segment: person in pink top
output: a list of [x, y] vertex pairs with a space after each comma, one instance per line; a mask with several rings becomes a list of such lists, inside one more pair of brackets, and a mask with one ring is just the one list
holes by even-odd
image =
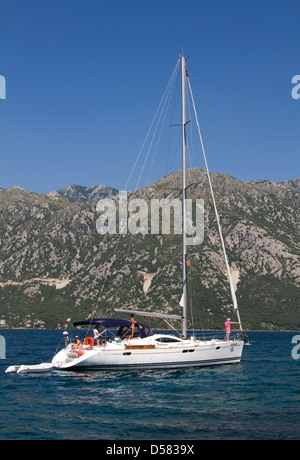
[[225, 323], [226, 339], [227, 342], [229, 342], [230, 331], [232, 323], [233, 324], [240, 324], [237, 322], [231, 322], [229, 317]]

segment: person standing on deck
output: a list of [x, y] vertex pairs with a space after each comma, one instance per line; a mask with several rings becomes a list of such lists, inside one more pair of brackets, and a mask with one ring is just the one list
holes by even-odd
[[132, 339], [134, 335], [135, 325], [138, 325], [134, 318], [134, 313], [132, 313], [131, 316], [130, 320], [132, 323], [131, 327], [132, 331], [131, 334], [130, 339]]
[[100, 338], [102, 337], [102, 333], [99, 333], [99, 327], [101, 326], [97, 325], [96, 325], [93, 331], [93, 336], [95, 345], [99, 345], [100, 343]]
[[230, 319], [229, 317], [225, 323], [226, 339], [227, 342], [231, 341], [229, 340], [230, 334], [231, 325], [234, 324], [240, 324], [237, 322], [231, 322]]

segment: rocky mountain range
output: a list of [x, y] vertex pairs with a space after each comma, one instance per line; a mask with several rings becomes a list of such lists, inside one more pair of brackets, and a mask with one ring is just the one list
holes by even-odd
[[[8, 190], [0, 189], [0, 319], [5, 319], [9, 327], [40, 327], [49, 328], [64, 327], [67, 318], [76, 321], [87, 317], [115, 315], [114, 308], [180, 313], [182, 264], [181, 249], [181, 235], [173, 234], [99, 234], [95, 225], [99, 215], [95, 204], [102, 199], [111, 199], [118, 207], [118, 191], [103, 185], [86, 187], [71, 185], [56, 192], [38, 194], [15, 187]], [[227, 175], [215, 173], [212, 177], [220, 218], [244, 328], [271, 330], [287, 329], [295, 330], [300, 327], [299, 295], [300, 279], [300, 178], [280, 183], [265, 181], [242, 182]], [[188, 271], [190, 326], [207, 329], [222, 329], [227, 315], [234, 319], [225, 267], [205, 171], [197, 168], [188, 171], [188, 197], [204, 199], [204, 239], [201, 245], [189, 246], [189, 264]], [[181, 172], [173, 172], [155, 183], [128, 195], [130, 199], [142, 198], [149, 203], [153, 199], [181, 199]]]
[[80, 202], [95, 203], [102, 199], [108, 198], [112, 198], [118, 194], [118, 190], [109, 187], [104, 185], [95, 185], [87, 187], [72, 184], [61, 189], [57, 193], [68, 200], [72, 202]]

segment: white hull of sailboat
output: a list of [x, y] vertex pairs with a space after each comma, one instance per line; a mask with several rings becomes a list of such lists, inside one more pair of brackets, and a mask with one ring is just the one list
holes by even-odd
[[178, 368], [197, 367], [239, 363], [241, 360], [244, 342], [237, 339], [237, 341], [225, 342], [224, 341], [184, 343], [182, 347], [150, 348], [146, 346], [111, 346], [95, 347], [90, 350], [86, 350], [82, 357], [69, 358], [70, 353], [65, 349], [58, 353], [53, 359], [52, 363], [56, 369], [67, 370], [71, 370], [88, 369], [92, 370], [101, 369], [131, 369]]

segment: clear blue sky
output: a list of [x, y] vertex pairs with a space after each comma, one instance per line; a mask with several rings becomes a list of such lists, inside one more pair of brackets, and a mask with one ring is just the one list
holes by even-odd
[[[188, 66], [211, 171], [229, 174], [241, 180], [267, 179], [281, 181], [300, 176], [300, 101], [291, 97], [291, 78], [300, 72], [300, 0], [105, 0], [0, 0], [0, 74], [6, 78], [7, 100], [0, 100], [0, 187], [8, 188], [17, 185], [32, 191], [47, 193], [72, 183], [83, 185], [103, 184], [123, 189], [181, 49], [190, 57]], [[156, 162], [149, 181], [157, 180], [165, 174], [165, 163]]]

